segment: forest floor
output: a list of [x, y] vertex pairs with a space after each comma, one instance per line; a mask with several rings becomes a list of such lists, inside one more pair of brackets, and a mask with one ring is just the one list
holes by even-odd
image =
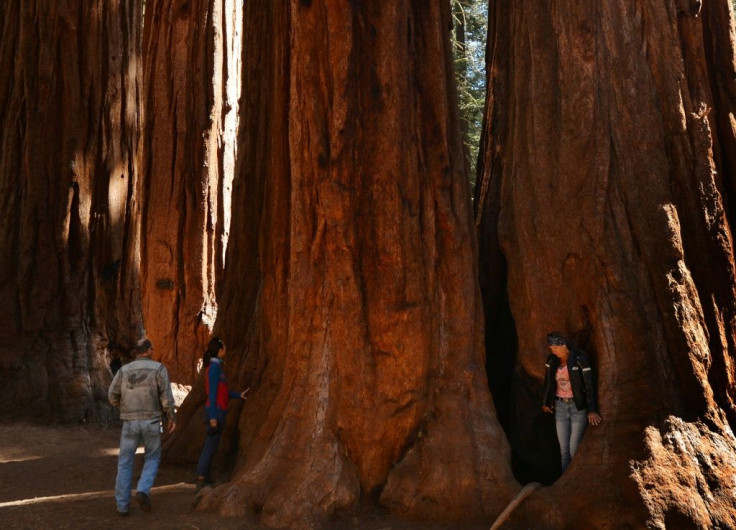
[[[21, 423], [0, 423], [0, 526], [3, 530], [61, 528], [88, 529], [107, 528], [136, 529], [263, 529], [256, 522], [194, 510], [195, 498], [192, 469], [162, 463], [151, 496], [153, 507], [151, 513], [143, 513], [133, 499], [130, 516], [121, 518], [116, 512], [114, 490], [120, 429], [113, 427], [107, 428], [95, 425], [49, 426]], [[340, 516], [325, 524], [324, 528], [332, 530], [408, 530], [415, 529], [438, 530], [480, 530], [491, 525], [425, 524], [402, 520], [380, 512], [363, 510], [359, 513]], [[134, 475], [134, 486], [142, 463], [142, 455], [138, 455]]]

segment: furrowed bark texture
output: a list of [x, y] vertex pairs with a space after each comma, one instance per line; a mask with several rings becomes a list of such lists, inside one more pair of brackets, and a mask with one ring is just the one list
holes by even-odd
[[70, 421], [111, 418], [106, 395], [110, 379], [109, 358], [125, 355], [140, 333], [140, 314], [137, 247], [139, 236], [137, 191], [140, 122], [138, 110], [140, 2], [123, 0], [74, 3], [58, 1], [15, 0], [2, 3], [0, 56], [0, 226], [0, 316], [4, 324], [0, 333], [0, 416], [41, 416]]
[[239, 416], [240, 441], [233, 482], [202, 493], [199, 505], [230, 513], [255, 512], [263, 523], [280, 527], [310, 526], [327, 514], [355, 505], [361, 497], [377, 499], [396, 513], [425, 518], [473, 519], [498, 514], [518, 486], [511, 476], [507, 444], [494, 415], [485, 373], [480, 299], [469, 196], [455, 106], [449, 46], [450, 8], [445, 2], [366, 4], [325, 1], [268, 2], [261, 0], [246, 4], [242, 165], [234, 191], [233, 238], [230, 243], [217, 327], [230, 346], [232, 387], [251, 386], [251, 396]]
[[143, 308], [147, 332], [155, 346], [154, 357], [166, 364], [173, 380], [191, 385], [217, 315], [216, 280], [222, 269], [228, 234], [230, 198], [234, 167], [240, 70], [242, 3], [235, 0], [196, 0], [192, 1], [154, 0], [146, 5], [145, 72], [146, 138], [144, 156], [146, 198], [143, 221], [142, 266]]
[[[729, 1], [692, 2], [614, 1], [562, 4], [551, 2], [493, 3], [489, 28], [489, 94], [483, 143], [483, 170], [476, 193], [484, 302], [503, 317], [489, 323], [490, 337], [509, 314], [495, 297], [507, 295], [519, 339], [512, 398], [508, 403], [509, 434], [520, 474], [553, 475], [558, 456], [552, 423], [543, 429], [540, 409], [546, 333], [556, 329], [567, 333], [590, 352], [597, 369], [603, 426], [589, 429], [569, 470], [551, 487], [540, 490], [519, 508], [507, 527], [602, 527], [606, 526], [731, 527], [736, 523], [736, 498], [731, 487], [736, 471], [734, 387], [735, 285], [730, 206], [734, 191], [734, 25]], [[515, 355], [497, 342], [493, 360]]]

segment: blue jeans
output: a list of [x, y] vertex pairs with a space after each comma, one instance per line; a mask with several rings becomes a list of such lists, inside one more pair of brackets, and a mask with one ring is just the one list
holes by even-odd
[[556, 430], [561, 452], [561, 460], [562, 472], [568, 467], [572, 458], [576, 452], [588, 423], [588, 414], [587, 409], [578, 410], [574, 403], [567, 403], [557, 400], [555, 404], [555, 416]]
[[206, 480], [211, 480], [210, 473], [211, 462], [218, 448], [225, 426], [224, 414], [218, 422], [218, 431], [214, 434], [207, 433], [205, 439], [204, 445], [199, 458], [197, 469], [198, 476], [205, 477]]
[[131, 494], [133, 467], [135, 455], [138, 445], [142, 443], [145, 450], [143, 466], [136, 490], [149, 494], [158, 470], [161, 459], [161, 437], [159, 419], [148, 419], [144, 420], [124, 420], [121, 436], [115, 494], [118, 511], [125, 512], [129, 510]]

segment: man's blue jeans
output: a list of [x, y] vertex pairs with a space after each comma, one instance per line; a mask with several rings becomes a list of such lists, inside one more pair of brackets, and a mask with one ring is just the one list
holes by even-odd
[[574, 403], [567, 403], [557, 400], [555, 404], [555, 416], [556, 430], [561, 452], [561, 460], [562, 472], [568, 467], [572, 458], [576, 452], [588, 423], [588, 409], [578, 410]]
[[148, 419], [144, 420], [130, 420], [124, 421], [121, 436], [115, 492], [118, 512], [128, 512], [130, 504], [133, 468], [135, 453], [139, 444], [143, 445], [145, 450], [143, 466], [136, 490], [149, 494], [158, 470], [161, 458], [161, 437], [159, 419]]

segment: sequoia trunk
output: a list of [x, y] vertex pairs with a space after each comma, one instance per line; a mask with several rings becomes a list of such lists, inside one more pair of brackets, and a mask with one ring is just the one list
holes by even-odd
[[[519, 475], [526, 480], [554, 478], [558, 455], [552, 422], [541, 417], [541, 382], [546, 354], [544, 335], [551, 330], [565, 331], [592, 355], [599, 374], [599, 394], [603, 425], [589, 429], [570, 468], [552, 487], [539, 491], [520, 508], [512, 525], [544, 527], [661, 526], [732, 527], [736, 522], [736, 501], [731, 486], [736, 465], [736, 445], [731, 428], [734, 423], [736, 308], [730, 201], [734, 195], [734, 55], [732, 14], [729, 0], [694, 1], [614, 1], [572, 3], [494, 2], [489, 33], [489, 94], [482, 150], [484, 154], [476, 201], [482, 260], [481, 271], [493, 363], [514, 375], [510, 401], [499, 383], [496, 402], [504, 408]], [[512, 315], [518, 337], [518, 358], [514, 369], [512, 339], [499, 327]]]
[[242, 2], [235, 0], [196, 0], [185, 2], [170, 0], [154, 0], [146, 3], [145, 58], [145, 98], [146, 113], [144, 161], [145, 203], [143, 218], [142, 266], [143, 310], [148, 335], [155, 345], [156, 358], [166, 364], [174, 381], [191, 384], [217, 314], [216, 281], [223, 264], [228, 232], [231, 187], [234, 170], [235, 147], [240, 71]]
[[0, 198], [0, 253], [0, 356], [3, 382], [0, 386], [0, 415], [47, 416], [68, 421], [111, 417], [106, 398], [110, 358], [126, 355], [141, 331], [138, 277], [138, 163], [140, 122], [138, 110], [140, 2], [131, 0], [95, 1], [76, 3], [52, 0], [15, 0], [2, 3], [0, 54], [0, 109]]
[[[256, 512], [267, 525], [288, 526], [306, 524], [336, 510], [354, 505], [361, 497], [378, 499], [397, 513], [423, 517], [476, 518], [499, 512], [514, 490], [505, 438], [495, 419], [484, 368], [482, 309], [476, 279], [475, 239], [455, 102], [449, 38], [450, 14], [448, 2], [350, 3], [325, 0], [281, 2], [261, 0], [246, 3], [242, 164], [234, 191], [233, 229], [216, 328], [230, 346], [232, 387], [251, 386], [250, 398], [239, 416], [240, 441], [233, 482], [204, 494], [202, 505], [228, 513]], [[202, 401], [202, 392], [195, 389], [188, 402]], [[191, 443], [182, 436], [177, 445]]]

